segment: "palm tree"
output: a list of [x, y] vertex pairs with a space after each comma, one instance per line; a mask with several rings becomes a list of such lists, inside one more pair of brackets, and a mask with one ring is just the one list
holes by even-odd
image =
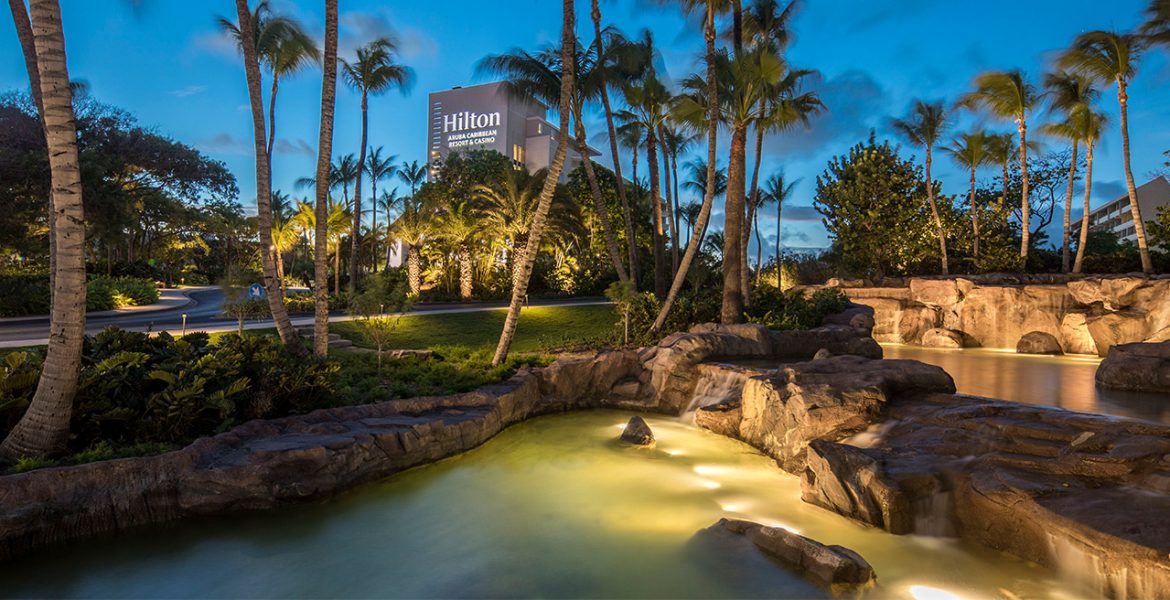
[[619, 111], [615, 116], [627, 124], [634, 124], [645, 132], [647, 160], [650, 181], [649, 190], [653, 210], [654, 228], [653, 244], [655, 294], [660, 297], [664, 297], [667, 290], [667, 264], [665, 260], [665, 237], [664, 218], [660, 185], [658, 142], [659, 128], [665, 121], [667, 117], [666, 105], [671, 97], [651, 67], [638, 83], [627, 85], [624, 91], [628, 110]]
[[338, 0], [325, 0], [325, 20], [324, 47], [322, 64], [323, 72], [317, 161], [316, 165], [314, 206], [311, 212], [314, 218], [312, 229], [314, 233], [314, 327], [313, 341], [314, 355], [324, 358], [328, 352], [328, 316], [329, 312], [328, 301], [327, 230], [329, 192], [331, 185], [331, 165], [338, 54]]
[[1062, 246], [1062, 272], [1068, 272], [1071, 266], [1070, 245], [1071, 212], [1078, 159], [1078, 153], [1082, 133], [1075, 122], [1079, 118], [1078, 113], [1091, 109], [1101, 92], [1088, 80], [1078, 75], [1065, 72], [1049, 73], [1045, 78], [1044, 84], [1053, 109], [1064, 116], [1064, 122], [1046, 124], [1042, 130], [1049, 135], [1066, 139], [1071, 143], [1071, 156], [1066, 193], [1066, 201], [1063, 213]]
[[561, 81], [559, 120], [558, 144], [541, 192], [524, 253], [522, 258], [521, 280], [513, 286], [512, 297], [502, 333], [493, 360], [494, 367], [502, 364], [506, 358], [517, 326], [520, 310], [527, 293], [527, 287], [557, 183], [565, 161], [569, 141], [567, 125], [571, 117], [571, 101], [575, 83], [575, 28], [574, 0], [562, 0], [563, 17], [561, 43], [563, 71]]
[[460, 298], [465, 299], [471, 299], [473, 292], [473, 265], [472, 246], [477, 238], [482, 234], [482, 219], [475, 206], [468, 198], [454, 202], [445, 212], [441, 221], [441, 233], [449, 242], [455, 246], [458, 254], [460, 290]]
[[[260, 62], [267, 68], [272, 76], [268, 112], [270, 131], [265, 153], [271, 163], [276, 133], [275, 105], [281, 79], [294, 75], [309, 64], [320, 62], [320, 53], [313, 40], [296, 21], [288, 17], [273, 15], [268, 0], [262, 0], [251, 13], [252, 32]], [[219, 27], [234, 37], [242, 50], [241, 30], [229, 19], [218, 17]]]
[[[261, 88], [261, 79], [256, 42], [254, 36], [240, 35], [253, 124], [253, 134], [256, 158], [256, 183], [257, 206], [263, 278], [270, 311], [280, 339], [291, 352], [299, 354], [305, 352], [299, 336], [291, 324], [277, 277], [273, 239], [273, 217], [271, 206], [270, 166], [266, 149], [266, 139]], [[252, 14], [249, 10], [247, 0], [236, 0], [240, 31], [253, 31]]]
[[1141, 27], [1141, 32], [1150, 43], [1170, 46], [1170, 0], [1152, 0], [1146, 10], [1147, 22]]
[[370, 176], [371, 184], [371, 195], [372, 223], [371, 230], [374, 234], [371, 247], [371, 254], [373, 258], [373, 270], [376, 274], [378, 267], [378, 259], [377, 218], [379, 202], [379, 197], [377, 193], [377, 185], [378, 181], [391, 177], [396, 173], [397, 168], [394, 162], [397, 157], [393, 155], [382, 157], [383, 148], [380, 146], [372, 151], [365, 163], [365, 172]]
[[[716, 79], [716, 39], [715, 18], [717, 14], [728, 8], [727, 0], [659, 0], [664, 2], [679, 3], [686, 13], [702, 9], [704, 13], [703, 32], [706, 46], [705, 53], [707, 94], [706, 101], [707, 117], [705, 123], [707, 127], [708, 146], [707, 159], [707, 184], [702, 206], [695, 229], [699, 232], [705, 231], [713, 203], [716, 177], [716, 157], [719, 114], [719, 98]], [[701, 243], [701, 239], [696, 239], [693, 233], [666, 298], [652, 327], [653, 332], [661, 329], [685, 280], [687, 274]]]
[[934, 181], [932, 177], [933, 150], [946, 128], [948, 117], [943, 102], [927, 102], [916, 100], [910, 114], [906, 119], [894, 119], [891, 126], [911, 143], [925, 148], [925, 171], [928, 202], [936, 230], [940, 250], [942, 275], [949, 274], [948, 256], [946, 244], [946, 236], [934, 195]]
[[[673, 183], [673, 192], [672, 196], [674, 204], [673, 209], [676, 233], [680, 232], [679, 221], [681, 220], [680, 207], [681, 200], [680, 193], [681, 182], [679, 177], [678, 160], [679, 154], [684, 153], [693, 142], [695, 138], [688, 127], [683, 124], [677, 124], [668, 120], [662, 127], [661, 142], [670, 165], [670, 177]], [[675, 248], [682, 248], [682, 241], [679, 237], [674, 240]], [[677, 263], [674, 269], [677, 270]]]
[[1092, 185], [1094, 154], [1095, 146], [1107, 121], [1106, 115], [1096, 111], [1091, 104], [1086, 104], [1079, 110], [1071, 112], [1065, 121], [1053, 127], [1055, 133], [1063, 137], [1082, 140], [1085, 144], [1086, 154], [1085, 188], [1083, 203], [1083, 212], [1078, 244], [1072, 272], [1081, 273], [1089, 226], [1090, 204]]
[[410, 187], [412, 196], [416, 194], [420, 185], [427, 176], [426, 169], [426, 165], [419, 165], [417, 161], [413, 161], [409, 163], [403, 162], [398, 168], [398, 175], [401, 180]]
[[358, 176], [359, 170], [359, 164], [353, 154], [349, 153], [338, 158], [336, 162], [332, 165], [329, 178], [332, 181], [331, 188], [336, 188], [339, 184], [342, 188], [342, 203], [348, 206], [352, 203], [348, 190], [351, 183], [355, 182]]
[[1027, 138], [1027, 116], [1039, 102], [1039, 96], [1020, 70], [987, 72], [977, 77], [974, 82], [975, 90], [965, 96], [961, 102], [965, 106], [986, 108], [995, 116], [1002, 119], [1012, 119], [1016, 124], [1019, 137], [1018, 154], [1022, 176], [1021, 194], [1022, 234], [1020, 255], [1021, 259], [1021, 268], [1025, 267], [1030, 245], [1030, 224], [1029, 179], [1027, 161], [1027, 151], [1029, 146]]
[[1153, 266], [1150, 255], [1131, 165], [1128, 120], [1128, 85], [1137, 72], [1138, 61], [1145, 48], [1146, 41], [1138, 35], [1103, 31], [1090, 31], [1077, 37], [1070, 48], [1059, 59], [1060, 66], [1071, 70], [1092, 81], [1107, 85], [1116, 84], [1119, 109], [1119, 126], [1121, 131], [1123, 163], [1134, 229], [1141, 257], [1143, 272], [1153, 273]]
[[286, 290], [284, 262], [284, 254], [288, 252], [294, 247], [302, 232], [301, 222], [291, 212], [292, 205], [289, 196], [277, 190], [272, 193], [273, 213], [273, 226], [272, 235], [277, 275], [282, 291]]
[[390, 238], [392, 231], [390, 224], [393, 219], [392, 214], [395, 209], [401, 205], [405, 198], [398, 195], [398, 188], [394, 187], [389, 191], [383, 191], [381, 198], [377, 199], [377, 204], [386, 216], [387, 226], [385, 229], [387, 240], [387, 246], [385, 254], [382, 258], [388, 269], [392, 241]]
[[28, 19], [30, 29], [36, 31], [33, 46], [38, 73], [41, 110], [51, 176], [54, 252], [50, 330], [47, 352], [36, 390], [25, 413], [0, 445], [0, 456], [10, 459], [47, 456], [64, 450], [68, 440], [70, 422], [81, 362], [85, 323], [85, 235], [83, 221], [82, 190], [72, 93], [66, 61], [64, 36], [59, 3], [55, 0], [30, 0], [29, 18], [12, 6], [15, 20]]
[[351, 233], [350, 274], [348, 285], [350, 292], [354, 292], [359, 276], [359, 253], [362, 212], [361, 184], [366, 158], [368, 127], [368, 96], [384, 93], [396, 87], [405, 95], [411, 86], [413, 73], [410, 68], [397, 63], [394, 56], [396, 51], [394, 44], [386, 38], [379, 38], [357, 49], [354, 62], [342, 60], [342, 74], [349, 85], [361, 94], [361, 138], [354, 189], [353, 228]]
[[701, 203], [694, 202], [690, 202], [679, 207], [679, 214], [681, 219], [687, 226], [687, 238], [689, 239], [701, 209]]
[[[320, 256], [327, 262], [328, 256], [332, 253], [334, 266], [334, 293], [339, 295], [340, 291], [341, 264], [340, 266], [341, 243], [349, 227], [352, 215], [350, 210], [341, 202], [329, 197], [327, 204], [326, 218], [322, 221], [317, 220], [317, 212], [314, 207], [306, 203], [300, 203], [297, 218], [305, 229], [315, 231], [315, 242], [321, 240], [323, 248], [320, 252]], [[328, 273], [326, 273], [324, 289], [328, 294]], [[322, 229], [317, 227], [317, 223], [323, 223]]]
[[421, 291], [421, 259], [419, 250], [434, 228], [433, 209], [419, 194], [403, 197], [400, 201], [401, 211], [399, 215], [388, 227], [388, 231], [406, 246], [406, 257], [408, 276], [408, 289], [412, 297], [417, 297]]
[[969, 182], [969, 203], [972, 222], [973, 242], [973, 255], [978, 259], [980, 248], [980, 235], [977, 203], [976, 198], [976, 176], [978, 168], [992, 163], [989, 147], [992, 142], [992, 137], [980, 130], [974, 132], [961, 134], [953, 140], [951, 145], [943, 149], [958, 165], [968, 170], [970, 175]]
[[764, 185], [764, 194], [765, 202], [774, 202], [777, 208], [776, 217], [776, 260], [779, 261], [782, 254], [782, 244], [781, 239], [782, 229], [781, 225], [783, 204], [791, 197], [796, 186], [800, 179], [788, 181], [782, 171], [771, 176]]

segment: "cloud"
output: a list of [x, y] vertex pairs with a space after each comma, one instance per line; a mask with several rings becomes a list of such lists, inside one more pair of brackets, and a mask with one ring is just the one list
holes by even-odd
[[785, 223], [790, 222], [817, 223], [821, 224], [823, 217], [813, 206], [805, 205], [794, 205], [792, 206], [785, 206], [782, 215], [782, 219]]
[[387, 38], [394, 42], [402, 58], [408, 61], [436, 58], [439, 54], [439, 43], [423, 30], [401, 24], [392, 25], [393, 18], [389, 10], [382, 8], [374, 11], [354, 11], [342, 13], [339, 20], [342, 31], [339, 46], [339, 53], [344, 56], [352, 55], [358, 46], [378, 38]]
[[294, 142], [281, 138], [276, 141], [273, 151], [278, 154], [302, 155], [309, 157], [316, 157], [316, 152], [315, 148], [309, 145], [304, 139], [298, 138]]
[[234, 37], [230, 34], [221, 30], [204, 32], [195, 35], [190, 42], [190, 46], [195, 50], [234, 60], [238, 58], [238, 45]]
[[837, 14], [847, 20], [851, 17], [852, 22], [847, 26], [849, 31], [853, 33], [859, 33], [869, 31], [880, 27], [892, 20], [917, 15], [921, 16], [922, 11], [931, 6], [931, 0], [901, 0], [891, 3], [863, 2], [856, 6], [842, 11], [836, 3], [832, 4]]
[[859, 70], [849, 70], [828, 79], [813, 82], [807, 89], [816, 91], [828, 109], [813, 119], [808, 129], [800, 128], [778, 135], [769, 136], [765, 143], [765, 153], [769, 155], [813, 155], [829, 150], [835, 152], [842, 146], [849, 145], [862, 140], [867, 136], [870, 129], [878, 126], [882, 117], [887, 111], [885, 90], [870, 74]]
[[190, 85], [180, 89], [168, 92], [169, 95], [180, 98], [189, 96], [199, 94], [207, 90], [207, 85]]
[[241, 140], [236, 138], [231, 134], [227, 132], [221, 132], [211, 137], [200, 140], [196, 144], [199, 149], [209, 153], [232, 154], [249, 154], [253, 151], [251, 145]]

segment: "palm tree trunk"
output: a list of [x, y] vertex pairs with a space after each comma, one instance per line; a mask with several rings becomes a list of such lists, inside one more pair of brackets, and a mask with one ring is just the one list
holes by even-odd
[[[633, 281], [636, 285], [638, 277], [636, 240], [633, 215], [627, 194], [623, 177], [615, 124], [607, 86], [602, 85], [600, 91], [601, 99], [605, 114], [618, 195], [622, 206], [627, 242], [627, 249], [629, 264], [629, 281]], [[604, 45], [602, 35], [599, 0], [592, 0], [591, 13], [595, 36], [595, 42], [598, 57], [604, 57]]]
[[[291, 352], [299, 354], [305, 350], [289, 318], [277, 278], [275, 259], [275, 248], [272, 237], [273, 220], [270, 192], [270, 173], [266, 145], [265, 127], [258, 57], [254, 37], [243, 34], [240, 38], [243, 50], [246, 76], [253, 124], [253, 139], [256, 158], [256, 189], [263, 278], [270, 310], [280, 339]], [[251, 15], [247, 0], [236, 0], [240, 31], [252, 31]]]
[[744, 265], [742, 260], [741, 243], [745, 214], [744, 204], [746, 165], [746, 150], [747, 124], [737, 123], [732, 128], [728, 174], [728, 187], [725, 205], [725, 220], [722, 264], [723, 278], [723, 291], [721, 313], [721, 323], [726, 324], [740, 323], [743, 319], [744, 305], [744, 291], [742, 287]]
[[575, 128], [577, 148], [580, 154], [590, 189], [609, 255], [619, 278], [623, 283], [630, 280], [622, 262], [621, 253], [609, 219], [609, 215], [589, 153], [586, 131], [583, 123], [581, 102], [577, 101], [575, 105]]
[[939, 242], [942, 272], [943, 275], [948, 275], [949, 271], [948, 256], [946, 242], [946, 236], [934, 196], [934, 191], [932, 175], [932, 148], [928, 145], [926, 148], [926, 179], [928, 200], [934, 222], [935, 222], [936, 232]]
[[1095, 139], [1091, 137], [1086, 140], [1086, 165], [1085, 186], [1083, 204], [1083, 213], [1077, 251], [1073, 268], [1073, 273], [1081, 273], [1089, 229], [1090, 203], [1092, 185]]
[[[671, 172], [673, 187], [673, 209], [675, 230], [681, 233], [680, 222], [680, 203], [679, 184], [677, 162], [677, 149], [673, 149], [670, 155], [671, 167]], [[681, 249], [681, 240], [676, 240], [676, 241]], [[677, 273], [677, 264], [674, 271]]]
[[12, 459], [27, 456], [40, 457], [64, 451], [68, 440], [70, 423], [80, 367], [85, 325], [85, 310], [84, 217], [76, 129], [60, 9], [57, 0], [32, 0], [30, 26], [32, 30], [42, 104], [41, 113], [46, 139], [50, 169], [56, 259], [50, 318], [50, 332], [46, 357], [36, 390], [27, 410], [0, 446], [0, 456]]
[[1009, 183], [1009, 170], [1008, 163], [1005, 161], [1002, 165], [1002, 189], [1000, 201], [1001, 208], [1006, 201], [1008, 193]]
[[1130, 144], [1128, 126], [1128, 108], [1127, 85], [1123, 80], [1118, 78], [1118, 98], [1120, 110], [1119, 117], [1122, 139], [1123, 158], [1127, 189], [1136, 238], [1141, 258], [1143, 272], [1149, 274], [1153, 273], [1153, 268], [1140, 207], [1137, 196], [1135, 182], [1132, 171], [1130, 153]]
[[339, 234], [335, 245], [334, 256], [334, 294], [340, 296], [340, 291], [341, 267], [340, 263], [341, 243]]
[[776, 241], [776, 258], [778, 273], [778, 286], [779, 284], [779, 271], [782, 248], [782, 243], [781, 238], [782, 232], [781, 223], [783, 198], [776, 198], [777, 208]]
[[266, 149], [266, 153], [270, 165], [271, 165], [274, 143], [276, 135], [275, 107], [278, 90], [278, 84], [279, 78], [274, 71], [269, 102], [269, 123], [270, 129]]
[[471, 298], [473, 293], [473, 284], [472, 255], [470, 247], [466, 242], [460, 245], [459, 255], [460, 277], [460, 297], [465, 300]]
[[378, 202], [377, 199], [377, 178], [371, 174], [371, 185], [372, 199], [371, 203], [372, 219], [371, 236], [372, 234], [371, 251], [372, 272], [376, 274], [378, 271], [378, 240], [377, 217]]
[[716, 61], [714, 11], [713, 6], [709, 0], [706, 4], [706, 12], [704, 25], [706, 76], [708, 99], [708, 142], [706, 187], [703, 200], [694, 230], [670, 289], [651, 329], [656, 332], [661, 329], [685, 280], [690, 267], [701, 244], [702, 236], [706, 229], [710, 215], [715, 194], [717, 139], [719, 114], [718, 105], [718, 96], [715, 77], [715, 67]]
[[[763, 130], [757, 122], [755, 129], [756, 133], [754, 163], [747, 209], [746, 223], [748, 227], [744, 229], [741, 238], [741, 260], [742, 266], [741, 287], [743, 294], [745, 307], [751, 307], [748, 277], [750, 268], [748, 259], [749, 237], [749, 228], [753, 225], [756, 215], [758, 196], [758, 181], [762, 156], [762, 146], [764, 135]], [[760, 114], [762, 115], [765, 109], [765, 102], [761, 98], [760, 105]], [[757, 271], [760, 267], [757, 259]]]
[[970, 178], [970, 182], [969, 202], [971, 214], [973, 230], [973, 254], [976, 259], [979, 255], [979, 246], [980, 238], [979, 227], [978, 210], [976, 198], [976, 168], [973, 166], [971, 170]]
[[1030, 242], [1030, 214], [1029, 181], [1027, 163], [1026, 122], [1024, 116], [1020, 115], [1018, 119], [1018, 127], [1020, 143], [1019, 152], [1022, 180], [1021, 200], [1022, 220], [1022, 235], [1020, 255], [1021, 259], [1021, 269], [1026, 271]]
[[[541, 191], [523, 256], [515, 257], [522, 262], [519, 281], [513, 287], [511, 301], [499, 342], [493, 360], [493, 366], [498, 366], [505, 361], [517, 326], [523, 301], [527, 294], [527, 288], [558, 180], [564, 164], [569, 141], [568, 126], [561, 126], [558, 132], [558, 145]], [[575, 83], [575, 61], [576, 49], [574, 0], [562, 0], [562, 10], [563, 14], [561, 56], [563, 68], [560, 97], [559, 123], [568, 124], [570, 117], [570, 103]]]
[[419, 296], [421, 289], [421, 269], [419, 252], [417, 247], [413, 244], [407, 244], [407, 253], [408, 287], [411, 297], [416, 298]]
[[363, 88], [361, 100], [361, 136], [357, 171], [356, 175], [353, 211], [353, 224], [350, 243], [349, 277], [347, 288], [351, 294], [355, 291], [359, 276], [360, 231], [362, 212], [361, 188], [366, 154], [368, 127], [368, 100], [366, 92]]
[[1069, 273], [1071, 260], [1070, 253], [1070, 236], [1072, 199], [1074, 191], [1074, 182], [1075, 180], [1079, 141], [1074, 139], [1072, 144], [1071, 157], [1066, 194], [1066, 201], [1064, 209], [1062, 235], [1062, 272]]
[[326, 357], [328, 350], [328, 229], [329, 170], [331, 165], [336, 85], [338, 32], [338, 0], [325, 0], [325, 26], [322, 65], [323, 73], [319, 130], [318, 153], [316, 168], [314, 221], [314, 327], [313, 342], [314, 354], [319, 357]]
[[[758, 214], [753, 222], [757, 244], [757, 248], [755, 282], [757, 286], [759, 284], [762, 273], [762, 240], [759, 227]], [[750, 295], [748, 297], [750, 300]]]
[[647, 161], [650, 180], [650, 195], [652, 206], [654, 232], [653, 241], [654, 273], [654, 283], [655, 295], [660, 298], [664, 297], [667, 291], [667, 266], [665, 256], [665, 234], [660, 185], [657, 145], [657, 137], [654, 127], [647, 127]]

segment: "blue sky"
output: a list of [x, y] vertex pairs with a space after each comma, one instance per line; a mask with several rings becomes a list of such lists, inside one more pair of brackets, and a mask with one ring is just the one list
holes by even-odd
[[[872, 127], [884, 136], [890, 116], [902, 116], [915, 98], [954, 100], [967, 90], [973, 77], [983, 70], [1021, 68], [1036, 81], [1058, 51], [1080, 32], [1091, 29], [1130, 29], [1140, 22], [1145, 0], [1082, 0], [943, 2], [928, 0], [805, 0], [795, 23], [796, 40], [789, 53], [793, 66], [819, 70], [821, 79], [814, 85], [830, 109], [809, 130], [767, 140], [762, 178], [778, 169], [803, 180], [784, 216], [784, 244], [789, 247], [825, 247], [829, 240], [812, 205], [815, 179], [829, 158], [864, 138]], [[215, 27], [216, 15], [234, 15], [234, 3], [227, 0], [62, 0], [71, 75], [88, 82], [96, 99], [130, 110], [141, 122], [225, 162], [237, 176], [244, 205], [250, 204], [255, 186], [244, 74], [233, 45]], [[394, 2], [341, 0], [341, 50], [344, 57], [358, 44], [385, 34], [398, 40], [403, 60], [418, 74], [413, 88], [406, 97], [396, 92], [371, 100], [370, 142], [405, 160], [425, 160], [426, 93], [485, 80], [475, 77], [474, 65], [481, 57], [516, 47], [534, 49], [559, 36], [560, 3], [549, 0]], [[1148, 54], [1129, 93], [1134, 170], [1140, 185], [1163, 161], [1161, 153], [1170, 147], [1170, 68], [1163, 50]], [[320, 84], [319, 73], [309, 71], [283, 83], [278, 102], [278, 138], [274, 185], [292, 191], [292, 181], [314, 171]], [[679, 79], [697, 69], [703, 42], [695, 26], [677, 11], [646, 0], [602, 0], [603, 19], [632, 34], [645, 27], [655, 32], [669, 76]], [[1124, 194], [1119, 135], [1112, 128], [1099, 149], [1095, 169], [1094, 206]], [[28, 86], [11, 20], [0, 18], [0, 91]], [[337, 105], [335, 153], [357, 152], [360, 118], [357, 96], [341, 85]], [[278, 12], [295, 16], [314, 34], [322, 29], [321, 1], [271, 0]], [[948, 194], [965, 194], [966, 177], [940, 156], [935, 174]], [[588, 1], [578, 1], [580, 31], [589, 32]], [[768, 213], [761, 222], [764, 232], [774, 232], [774, 218]], [[593, 114], [592, 133], [603, 131], [599, 115]], [[960, 126], [981, 122], [980, 117], [962, 116]], [[1011, 124], [988, 122], [988, 128], [1008, 131]]]

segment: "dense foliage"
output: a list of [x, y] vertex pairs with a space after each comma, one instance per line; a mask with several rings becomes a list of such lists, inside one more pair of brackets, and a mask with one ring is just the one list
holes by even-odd
[[[15, 271], [0, 274], [0, 317], [8, 317], [32, 315], [48, 315], [50, 308], [50, 292], [48, 274]], [[100, 311], [131, 306], [149, 305], [158, 301], [161, 292], [152, 280], [132, 277], [119, 277], [91, 276], [87, 284], [86, 297], [86, 307], [88, 311]]]

